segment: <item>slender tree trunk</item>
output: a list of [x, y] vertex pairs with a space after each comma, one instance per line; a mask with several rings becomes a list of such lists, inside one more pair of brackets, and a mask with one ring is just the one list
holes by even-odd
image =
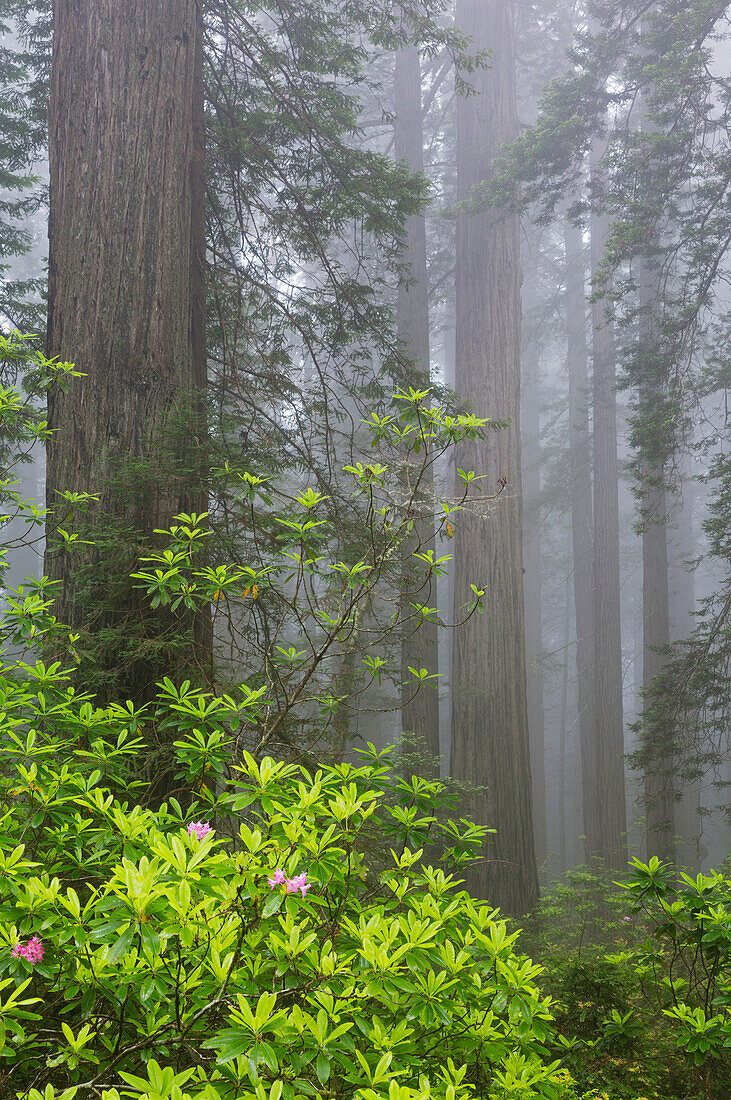
[[[635, 598], [633, 602], [632, 633], [633, 656], [632, 663], [632, 692], [633, 702], [632, 721], [627, 736], [627, 753], [635, 753], [640, 748], [637, 732], [641, 717], [642, 705], [643, 637], [641, 571], [636, 584]], [[628, 832], [638, 850], [636, 855], [644, 859], [649, 858], [647, 851], [647, 835], [644, 805], [644, 775], [631, 773], [628, 780], [630, 804], [628, 808], [629, 819]]]
[[[693, 611], [695, 606], [694, 573], [686, 563], [696, 558], [694, 531], [694, 487], [686, 465], [681, 472], [681, 495], [670, 542], [669, 583], [670, 632], [673, 641], [683, 640], [689, 637], [695, 626]], [[676, 827], [679, 840], [678, 849], [678, 862], [682, 867], [691, 869], [696, 873], [700, 871], [700, 809], [702, 793], [701, 777], [683, 781], [682, 796], [675, 806]]]
[[[638, 266], [639, 306], [639, 346], [638, 399], [639, 415], [644, 421], [640, 446], [642, 489], [643, 627], [643, 690], [648, 690], [653, 680], [664, 668], [667, 658], [663, 651], [670, 643], [667, 525], [668, 507], [666, 490], [667, 460], [664, 421], [658, 415], [665, 397], [667, 384], [662, 354], [657, 345], [657, 334], [654, 313], [661, 293], [657, 273], [649, 256], [641, 256]], [[674, 862], [675, 810], [672, 747], [664, 742], [649, 745], [650, 758], [644, 778], [648, 856], [656, 855], [666, 861]], [[643, 132], [650, 133], [657, 129], [648, 114], [646, 99], [640, 102], [640, 125]]]
[[523, 452], [524, 469], [523, 488], [532, 509], [524, 540], [524, 593], [527, 671], [527, 696], [536, 856], [539, 865], [546, 860], [547, 850], [544, 708], [542, 585], [541, 572], [542, 564], [540, 486], [540, 428], [538, 379], [534, 376], [529, 380], [533, 398], [524, 402], [522, 411], [525, 442]]
[[563, 660], [561, 684], [561, 702], [560, 706], [558, 768], [559, 848], [561, 860], [561, 867], [564, 872], [568, 869], [568, 849], [566, 819], [566, 808], [567, 796], [566, 785], [567, 763], [568, 689], [568, 676], [570, 633], [571, 578], [567, 576], [564, 605], [563, 640]]
[[597, 728], [595, 705], [595, 650], [593, 517], [590, 440], [588, 406], [589, 391], [586, 337], [585, 272], [581, 231], [567, 219], [564, 227], [566, 262], [567, 352], [569, 391], [569, 461], [570, 465], [574, 603], [575, 608], [578, 727], [581, 749], [585, 852], [587, 862], [603, 855], [601, 767], [600, 733]]
[[[426, 668], [432, 673], [438, 673], [438, 651], [437, 626], [433, 621], [412, 616], [406, 625], [402, 646], [402, 728], [426, 758], [424, 770], [439, 775], [439, 698], [436, 688], [430, 685], [414, 688], [415, 681], [408, 668]], [[429, 385], [430, 370], [428, 284], [425, 218], [421, 215], [413, 215], [408, 219], [402, 259], [407, 268], [406, 279], [399, 287], [397, 309], [398, 336], [405, 353], [414, 363], [416, 385], [425, 387]], [[404, 161], [413, 172], [424, 172], [420, 58], [417, 47], [411, 46], [397, 52], [394, 83], [396, 120], [394, 143], [396, 158]], [[432, 473], [430, 468], [421, 479], [419, 506], [420, 516], [416, 516], [414, 535], [407, 545], [406, 550], [425, 552], [434, 548], [433, 510], [434, 498]], [[435, 602], [436, 582], [412, 585], [407, 587], [406, 614], [410, 613], [409, 602], [431, 605]], [[417, 574], [416, 559], [412, 559], [412, 572]]]
[[[666, 499], [665, 493], [660, 487], [645, 491], [643, 504], [644, 512], [642, 539], [643, 574], [643, 688], [647, 690], [655, 677], [663, 670], [666, 660], [663, 650], [670, 643]], [[657, 855], [665, 861], [674, 861], [675, 807], [673, 790], [672, 755], [670, 747], [664, 744], [651, 745], [652, 755], [645, 774], [645, 788], [648, 856]], [[644, 468], [645, 476], [652, 479], [662, 475], [648, 461]]]
[[[451, 677], [454, 630], [440, 630], [440, 668], [450, 671], [442, 678], [440, 696], [440, 744], [442, 759], [442, 776], [451, 776], [451, 744], [453, 695]], [[456, 343], [455, 319], [453, 313], [443, 324], [442, 334], [443, 360], [442, 366], [444, 383], [453, 389], [455, 385], [455, 357]], [[450, 570], [438, 580], [438, 607], [452, 610], [454, 606], [454, 570]], [[454, 478], [453, 455], [447, 455], [440, 465], [437, 476], [441, 478], [447, 483]], [[453, 552], [453, 544], [442, 537], [439, 556]]]
[[[485, 590], [485, 614], [475, 614], [455, 633], [453, 655], [452, 775], [469, 784], [487, 788], [476, 799], [477, 818], [498, 830], [487, 857], [466, 876], [470, 890], [511, 914], [523, 913], [536, 901], [538, 889], [534, 839], [527, 711], [523, 587], [519, 405], [520, 377], [520, 280], [518, 217], [461, 211], [458, 216], [456, 250], [456, 389], [482, 412], [511, 422], [508, 429], [488, 436], [481, 444], [459, 449], [457, 466], [485, 474], [485, 492], [495, 493], [500, 478], [507, 478], [507, 487], [496, 504], [482, 504], [462, 514], [455, 540], [455, 615], [458, 620], [470, 598], [470, 582]], [[473, 187], [491, 176], [493, 160], [502, 144], [516, 135], [513, 5], [509, 0], [457, 0], [457, 26], [472, 38], [473, 48], [492, 50], [489, 68], [478, 71], [473, 80], [477, 94], [457, 101], [457, 160], [459, 200], [468, 200]]]
[[[50, 182], [49, 353], [74, 362], [85, 377], [73, 381], [66, 393], [54, 388], [49, 398], [49, 423], [54, 433], [48, 454], [47, 502], [56, 509], [59, 489], [99, 493], [97, 528], [106, 527], [132, 547], [131, 558], [115, 565], [116, 576], [103, 577], [103, 560], [47, 549], [46, 571], [62, 583], [55, 608], [59, 618], [76, 628], [97, 632], [134, 619], [157, 638], [167, 621], [151, 613], [124, 578], [157, 529], [169, 527], [175, 513], [205, 511], [206, 497], [200, 486], [206, 451], [202, 398], [205, 385], [203, 105], [200, 11], [196, 0], [55, 0], [50, 115]], [[119, 697], [145, 700], [170, 664], [164, 642], [118, 669]], [[107, 584], [119, 585], [114, 602], [91, 609], [79, 576], [91, 561], [98, 572], [96, 593]], [[210, 663], [210, 634], [203, 614], [191, 632], [199, 668]], [[53, 544], [56, 519], [50, 520], [49, 541]]]
[[[527, 671], [527, 697], [535, 840], [537, 862], [542, 865], [547, 857], [547, 826], [545, 752], [544, 678], [543, 673], [542, 556], [541, 464], [540, 411], [541, 406], [539, 347], [535, 340], [524, 340], [523, 371], [524, 381], [521, 403], [522, 436], [524, 555], [524, 597]], [[524, 295], [523, 318], [529, 318], [535, 303], [534, 279], [530, 279]], [[532, 323], [528, 331], [535, 331]]]
[[[606, 301], [600, 298], [591, 305], [593, 392], [594, 549], [595, 599], [595, 718], [601, 743], [600, 786], [602, 794], [602, 817], [600, 828], [603, 841], [602, 853], [607, 866], [615, 871], [624, 871], [627, 862], [623, 700], [622, 695], [623, 674], [620, 601], [619, 520], [619, 485], [617, 449], [616, 362], [613, 326], [606, 316]], [[592, 280], [598, 275], [607, 235], [607, 217], [595, 210], [590, 219]]]

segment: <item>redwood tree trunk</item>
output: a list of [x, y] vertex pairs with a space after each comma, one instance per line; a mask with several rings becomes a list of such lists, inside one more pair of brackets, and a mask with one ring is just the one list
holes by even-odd
[[[436, 583], [418, 579], [417, 559], [412, 558], [408, 565], [410, 576], [406, 584], [405, 612], [407, 617], [402, 645], [402, 729], [427, 759], [420, 771], [439, 774], [439, 698], [436, 689], [430, 685], [417, 687], [408, 668], [427, 668], [430, 673], [438, 673], [437, 623], [413, 614], [408, 602], [431, 606], [435, 604]], [[421, 215], [412, 215], [407, 222], [402, 261], [408, 267], [398, 292], [397, 323], [399, 340], [406, 355], [414, 362], [414, 386], [428, 387], [430, 375], [428, 283], [425, 218]], [[408, 46], [396, 54], [394, 92], [396, 118], [394, 144], [396, 158], [404, 161], [412, 171], [422, 173], [424, 168], [420, 57], [416, 47]], [[433, 477], [429, 468], [421, 478], [414, 534], [403, 550], [426, 552], [434, 547], [433, 507], [434, 503]]]
[[[489, 434], [483, 442], [460, 449], [456, 465], [485, 474], [484, 493], [497, 492], [499, 478], [507, 478], [507, 487], [495, 504], [482, 503], [461, 515], [455, 541], [455, 616], [458, 621], [470, 596], [470, 582], [485, 590], [484, 614], [475, 614], [455, 633], [453, 651], [452, 775], [468, 784], [487, 788], [476, 796], [476, 816], [498, 831], [486, 857], [466, 877], [472, 891], [511, 914], [523, 913], [536, 901], [538, 889], [533, 829], [526, 687], [521, 501], [519, 400], [520, 384], [520, 291], [519, 218], [460, 211], [457, 222], [456, 263], [456, 390], [473, 401], [478, 412], [512, 422], [506, 430]], [[457, 0], [457, 27], [472, 37], [473, 49], [491, 49], [490, 65], [472, 78], [477, 93], [457, 101], [458, 199], [467, 200], [473, 187], [491, 176], [493, 157], [516, 133], [514, 15], [511, 0]]]
[[[48, 453], [47, 500], [51, 509], [57, 505], [57, 490], [83, 490], [101, 494], [96, 520], [142, 553], [155, 528], [169, 527], [175, 513], [205, 510], [206, 498], [200, 487], [206, 452], [202, 400], [205, 385], [203, 103], [200, 10], [196, 0], [55, 0], [50, 113], [50, 245], [48, 353], [72, 361], [85, 376], [72, 382], [66, 394], [55, 388], [49, 398], [49, 422], [54, 434]], [[51, 549], [47, 554], [47, 574], [63, 582], [55, 606], [59, 618], [76, 628], [94, 631], [136, 617], [144, 636], [147, 611], [134, 589], [115, 597], [117, 606], [90, 607], [79, 581], [81, 566], [92, 560], [85, 554], [78, 557]], [[138, 700], [149, 694], [165, 669], [165, 650], [160, 648], [123, 671], [120, 692]], [[207, 660], [208, 632], [202, 620], [193, 631], [200, 664]], [[153, 632], [165, 627], [157, 616]], [[135, 567], [134, 552], [124, 568]]]
[[[689, 564], [698, 556], [694, 532], [694, 483], [690, 474], [690, 464], [686, 461], [680, 469], [681, 489], [669, 542], [669, 593], [670, 633], [673, 641], [688, 639], [695, 626], [695, 598], [694, 571]], [[702, 777], [691, 779], [683, 778], [681, 790], [681, 797], [675, 804], [675, 824], [678, 840], [677, 856], [679, 865], [696, 873], [701, 872], [701, 818], [699, 814], [702, 797]]]
[[593, 506], [588, 405], [589, 391], [586, 334], [585, 273], [582, 232], [567, 219], [564, 230], [566, 261], [567, 351], [569, 395], [569, 463], [571, 483], [571, 514], [574, 600], [575, 611], [578, 727], [581, 752], [582, 794], [586, 862], [603, 853], [602, 822], [601, 756], [600, 733], [597, 727], [595, 705], [595, 652]]
[[[638, 412], [644, 422], [638, 450], [642, 475], [643, 647], [643, 691], [649, 689], [655, 677], [661, 673], [668, 659], [664, 650], [670, 643], [670, 623], [668, 565], [667, 497], [665, 485], [670, 464], [668, 459], [667, 426], [657, 412], [662, 409], [667, 389], [667, 367], [662, 352], [657, 346], [657, 324], [654, 314], [662, 297], [661, 276], [650, 256], [640, 255], [638, 266], [639, 315]], [[659, 730], [654, 744], [645, 746], [649, 754], [644, 780], [648, 858], [655, 854], [667, 862], [674, 862], [675, 808], [672, 746]], [[639, 126], [644, 133], [657, 132], [657, 126], [649, 116], [646, 98], [640, 98]]]
[[527, 695], [533, 801], [534, 831], [537, 863], [542, 867], [547, 855], [548, 833], [546, 795], [545, 727], [542, 563], [542, 532], [541, 472], [542, 458], [541, 435], [541, 369], [539, 341], [532, 337], [539, 323], [534, 316], [537, 298], [535, 273], [525, 281], [523, 292], [523, 380], [521, 407], [523, 489], [524, 567], [524, 599], [527, 675]]
[[[597, 728], [601, 741], [600, 783], [602, 792], [600, 833], [602, 837], [602, 854], [607, 866], [617, 872], [624, 871], [627, 863], [623, 701], [622, 696], [623, 676], [620, 601], [618, 461], [617, 453], [616, 362], [613, 327], [605, 316], [606, 302], [599, 299], [592, 302], [593, 419], [595, 614], [595, 709]], [[592, 278], [597, 274], [604, 250], [607, 228], [606, 217], [595, 212], [591, 218], [591, 258]]]
[[[642, 538], [643, 581], [643, 689], [648, 690], [655, 676], [661, 674], [667, 659], [662, 649], [670, 644], [668, 565], [666, 503], [665, 494], [661, 488], [646, 491], [643, 502], [644, 514]], [[645, 773], [645, 787], [648, 858], [655, 854], [665, 861], [674, 862], [675, 808], [672, 751], [670, 746], [662, 743], [651, 745], [652, 755]], [[663, 474], [648, 461], [643, 468], [647, 478], [658, 478]]]
[[531, 372], [528, 379], [532, 397], [524, 401], [522, 408], [524, 439], [522, 459], [524, 466], [523, 489], [528, 501], [524, 517], [526, 524], [524, 543], [524, 597], [527, 673], [527, 695], [536, 859], [541, 866], [547, 857], [547, 822], [545, 756], [545, 711], [543, 666], [542, 563], [540, 480], [541, 447], [540, 442], [539, 381], [537, 372]]

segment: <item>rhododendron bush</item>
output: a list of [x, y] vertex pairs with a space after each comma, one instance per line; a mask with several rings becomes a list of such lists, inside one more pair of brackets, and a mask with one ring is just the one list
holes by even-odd
[[[487, 1096], [558, 1097], [559, 1077], [549, 1055], [551, 1006], [534, 985], [538, 968], [514, 952], [514, 936], [489, 906], [471, 900], [453, 875], [468, 858], [484, 858], [484, 828], [437, 819], [440, 784], [395, 776], [384, 757], [371, 752], [361, 766], [333, 765], [311, 775], [299, 766], [243, 755], [228, 782], [222, 778], [234, 748], [223, 731], [180, 730], [177, 743], [182, 782], [194, 787], [202, 773], [219, 775], [215, 793], [206, 786], [185, 807], [173, 797], [157, 810], [144, 808], [144, 791], [134, 777], [137, 716], [130, 708], [98, 709], [67, 690], [63, 670], [42, 665], [24, 667], [23, 679], [0, 677], [3, 728], [0, 740], [0, 1078], [4, 1095], [178, 1098], [284, 1100], [316, 1096], [383, 1098]], [[424, 842], [442, 853], [442, 870], [421, 865]]]
[[[495, 911], [459, 890], [459, 870], [468, 860], [485, 858], [486, 828], [448, 818], [455, 800], [436, 782], [403, 779], [373, 750], [358, 765], [336, 764], [316, 771], [240, 751], [241, 724], [256, 724], [262, 687], [222, 696], [164, 679], [156, 702], [138, 711], [131, 703], [100, 707], [79, 688], [79, 670], [30, 658], [45, 648], [74, 663], [78, 638], [55, 620], [49, 582], [32, 580], [7, 592], [0, 635], [15, 656], [0, 664], [0, 1097], [178, 1100], [295, 1100], [318, 1096], [358, 1100], [557, 1098], [565, 1080], [552, 1056], [551, 1003], [535, 987], [539, 968], [514, 951], [515, 937]], [[187, 599], [215, 600], [231, 577], [215, 574], [216, 592], [198, 588], [212, 570], [181, 574], [192, 562], [189, 546], [169, 551], [176, 568], [138, 574], [159, 606]], [[453, 440], [474, 434], [484, 421], [419, 411], [423, 395], [411, 393], [406, 417], [376, 421], [376, 433]], [[0, 424], [17, 443], [29, 447], [49, 434], [20, 393], [0, 386]], [[167, 802], [142, 778], [143, 736], [164, 741]], [[0, 480], [9, 515], [14, 510], [33, 530], [43, 523], [43, 510], [18, 497], [12, 473]], [[36, 355], [40, 390], [72, 368]], [[384, 469], [353, 467], [360, 491], [371, 493]], [[336, 564], [353, 599], [362, 566]], [[0, 337], [0, 358], [23, 358], [23, 344]], [[61, 494], [71, 514], [88, 494]], [[345, 619], [333, 617], [330, 640], [337, 640]], [[9, 543], [0, 541], [0, 577]], [[318, 495], [304, 494], [302, 508], [311, 508]], [[180, 527], [191, 545], [199, 531]], [[425, 866], [425, 847], [438, 867]]]

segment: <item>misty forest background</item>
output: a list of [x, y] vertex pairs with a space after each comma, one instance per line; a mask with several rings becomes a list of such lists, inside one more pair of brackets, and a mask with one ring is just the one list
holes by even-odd
[[[86, 374], [50, 395], [48, 460], [38, 444], [15, 469], [22, 496], [48, 503], [48, 543], [26, 537], [25, 516], [10, 521], [7, 590], [43, 573], [62, 582], [53, 612], [72, 629], [78, 680], [100, 700], [149, 703], [164, 675], [222, 692], [266, 684], [276, 703], [239, 732], [240, 743], [304, 761], [342, 759], [364, 744], [400, 745], [405, 770], [453, 778], [466, 813], [496, 829], [489, 853], [466, 874], [470, 890], [516, 915], [528, 911], [543, 885], [579, 863], [620, 873], [631, 855], [661, 857], [693, 871], [719, 867], [728, 853], [731, 470], [729, 451], [729, 5], [711, 0], [518, 0], [275, 2], [152, 0], [85, 6], [57, 0], [54, 39], [51, 3], [4, 0], [0, 59], [2, 314], [5, 332], [42, 333], [45, 350]], [[400, 560], [331, 635], [321, 658], [315, 602], [302, 611], [292, 579], [267, 583], [264, 564], [291, 547], [269, 514], [268, 485], [291, 501], [309, 485], [328, 521], [328, 552], [350, 564], [361, 555], [363, 505], [342, 467], [379, 458], [362, 422], [395, 414], [393, 394], [411, 387], [452, 413], [470, 412], [493, 421], [450, 453], [404, 457], [391, 439], [391, 500], [412, 510]], [[127, 578], [180, 512], [211, 514], [207, 563], [258, 564], [259, 574], [236, 601], [219, 592], [204, 610], [180, 609], [173, 628]], [[92, 535], [97, 547], [59, 549], [58, 527]], [[59, 510], [59, 490], [100, 495], [94, 506]], [[458, 469], [483, 476], [466, 498]], [[268, 480], [244, 493], [242, 472]]]

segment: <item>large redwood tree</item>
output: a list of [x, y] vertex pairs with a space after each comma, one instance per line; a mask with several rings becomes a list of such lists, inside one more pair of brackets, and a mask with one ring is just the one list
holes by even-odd
[[[205, 378], [203, 108], [201, 21], [198, 0], [55, 0], [50, 108], [50, 247], [48, 345], [50, 353], [71, 361], [84, 375], [63, 392], [55, 388], [49, 399], [49, 422], [54, 434], [48, 452], [47, 501], [51, 509], [58, 507], [58, 490], [81, 490], [100, 494], [92, 518], [100, 532], [117, 530], [130, 551], [116, 569], [134, 568], [134, 550], [141, 551], [156, 528], [168, 527], [175, 513], [205, 510], [200, 474], [206, 447], [202, 405]], [[148, 657], [117, 671], [117, 694], [144, 699], [165, 669], [165, 647], [150, 645], [162, 626], [146, 610], [133, 589], [117, 585], [113, 600], [89, 601], [88, 567], [104, 569], [92, 552], [65, 552], [54, 547], [59, 512], [50, 520], [46, 572], [61, 581], [55, 610], [61, 620], [92, 635], [136, 616], [142, 638], [149, 633]], [[192, 635], [205, 651], [207, 630], [196, 628]], [[120, 578], [101, 578], [97, 591]]]
[[[521, 313], [519, 229], [517, 215], [500, 216], [489, 210], [472, 214], [463, 207], [457, 219], [456, 260], [456, 390], [473, 401], [479, 413], [511, 422], [507, 430], [491, 434], [478, 445], [462, 448], [456, 465], [485, 474], [485, 493], [496, 493], [502, 478], [508, 484], [496, 503], [475, 507], [461, 515], [455, 541], [455, 614], [458, 619], [470, 597], [470, 583], [485, 589], [484, 614], [475, 614], [455, 634], [453, 649], [452, 774], [469, 785], [482, 788], [474, 810], [481, 821], [497, 829], [490, 855], [467, 876], [470, 889], [512, 915], [527, 911], [537, 898], [538, 887], [533, 828], [527, 704], [521, 507], [522, 501], [519, 410]], [[489, 65], [476, 74], [474, 94], [457, 101], [457, 160], [459, 200], [468, 201], [478, 185], [492, 177], [497, 153], [517, 132], [513, 3], [509, 0], [457, 0], [457, 24], [479, 50], [492, 50]]]

